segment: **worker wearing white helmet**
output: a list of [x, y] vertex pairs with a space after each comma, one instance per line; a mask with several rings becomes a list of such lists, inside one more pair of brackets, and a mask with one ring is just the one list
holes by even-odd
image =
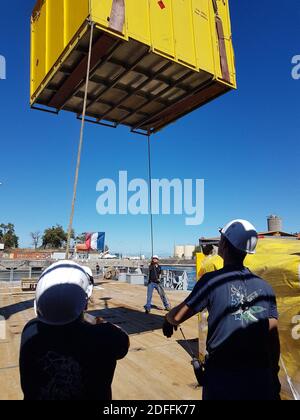
[[270, 285], [247, 269], [244, 265], [244, 260], [247, 254], [254, 254], [258, 240], [258, 235], [256, 229], [250, 222], [238, 219], [227, 224], [224, 228], [220, 230], [221, 236], [219, 247], [219, 254], [224, 261], [224, 268], [214, 272], [205, 274], [196, 285], [188, 298], [167, 315], [163, 329], [165, 336], [171, 337], [178, 325], [195, 315], [207, 309], [209, 313], [208, 323], [207, 356], [205, 365], [201, 368], [205, 371], [203, 385], [203, 400], [276, 400], [280, 398], [280, 384], [278, 379], [280, 352], [280, 345], [278, 331], [278, 314], [275, 295]]
[[63, 261], [54, 264], [45, 270], [39, 280], [36, 292], [35, 306], [37, 318], [29, 322], [24, 329], [22, 336], [20, 356], [20, 367], [21, 383], [25, 400], [108, 400], [112, 398], [111, 391], [111, 385], [117, 361], [127, 354], [129, 346], [128, 335], [118, 327], [112, 324], [104, 322], [102, 319], [84, 315], [93, 289], [92, 271], [87, 267], [83, 267], [71, 261]]
[[36, 292], [35, 308], [38, 318], [45, 323], [53, 325], [64, 325], [74, 321], [80, 316], [87, 307], [88, 301], [92, 294], [93, 286], [92, 271], [87, 267], [83, 267], [73, 262], [65, 261], [54, 264], [44, 271], [39, 280]]
[[258, 235], [256, 230], [254, 226], [249, 222], [245, 220], [233, 220], [224, 227], [220, 232], [232, 245], [235, 248], [239, 251], [246, 254], [255, 254], [255, 252], [258, 240]]
[[149, 266], [148, 282], [147, 293], [147, 301], [144, 307], [146, 313], [149, 314], [151, 311], [153, 293], [155, 289], [157, 291], [164, 306], [165, 310], [169, 311], [171, 308], [170, 304], [165, 292], [161, 283], [161, 279], [162, 271], [161, 267], [159, 264], [159, 257], [156, 255], [154, 255]]

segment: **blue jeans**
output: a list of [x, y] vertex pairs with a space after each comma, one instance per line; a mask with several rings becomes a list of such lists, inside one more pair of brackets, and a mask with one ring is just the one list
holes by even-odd
[[147, 292], [147, 302], [145, 306], [145, 309], [149, 311], [151, 310], [151, 306], [153, 293], [154, 289], [156, 289], [162, 301], [165, 308], [166, 309], [170, 308], [170, 304], [162, 286], [160, 284], [152, 282], [149, 282]]

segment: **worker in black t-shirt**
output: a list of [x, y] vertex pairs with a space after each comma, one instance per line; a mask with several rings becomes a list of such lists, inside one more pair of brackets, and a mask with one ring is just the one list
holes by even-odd
[[159, 264], [159, 258], [156, 254], [152, 259], [151, 263], [149, 267], [148, 285], [147, 294], [147, 302], [144, 307], [146, 313], [150, 313], [153, 293], [156, 289], [163, 303], [165, 309], [169, 311], [171, 309], [170, 304], [167, 297], [161, 284], [161, 278], [162, 270]]
[[219, 254], [224, 261], [224, 268], [204, 275], [194, 288], [191, 294], [182, 303], [167, 314], [163, 330], [166, 337], [171, 337], [178, 326], [195, 315], [207, 309], [209, 313], [208, 323], [207, 352], [203, 385], [203, 400], [279, 400], [281, 387], [278, 376], [280, 353], [280, 343], [278, 329], [278, 313], [275, 294], [271, 286], [244, 266], [244, 261], [247, 254], [254, 254], [258, 240], [258, 233], [252, 224], [244, 220], [234, 220], [221, 229], [221, 238], [219, 246]]
[[84, 267], [70, 261], [64, 261], [51, 265], [41, 276], [37, 286], [35, 306], [37, 317], [26, 325], [22, 334], [20, 357], [20, 368], [21, 384], [25, 400], [112, 400], [111, 386], [117, 361], [125, 357], [129, 348], [129, 339], [127, 334], [120, 328], [99, 318], [95, 318], [84, 313], [93, 287], [90, 277]]

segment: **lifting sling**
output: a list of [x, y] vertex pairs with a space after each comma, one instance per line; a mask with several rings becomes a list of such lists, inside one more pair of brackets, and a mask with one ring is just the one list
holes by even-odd
[[223, 80], [229, 83], [230, 83], [230, 75], [227, 55], [226, 48], [224, 31], [223, 24], [221, 17], [220, 18], [218, 7], [217, 0], [213, 0], [213, 4], [215, 15], [216, 27], [219, 43], [219, 47], [220, 57], [222, 76]]

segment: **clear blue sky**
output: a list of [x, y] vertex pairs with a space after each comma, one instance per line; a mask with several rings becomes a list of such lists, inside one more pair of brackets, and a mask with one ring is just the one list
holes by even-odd
[[[172, 125], [153, 138], [153, 178], [204, 178], [206, 182], [205, 207], [205, 223], [197, 227], [186, 227], [182, 216], [155, 216], [156, 253], [171, 254], [174, 243], [196, 243], [200, 236], [215, 235], [218, 227], [233, 218], [245, 218], [251, 220], [259, 230], [266, 230], [266, 216], [273, 212], [283, 217], [285, 231], [300, 231], [300, 120], [299, 116], [300, 82], [291, 79], [292, 57], [300, 53], [300, 5], [298, 0], [290, 0], [284, 4], [278, 0], [231, 0], [232, 21], [239, 87], [237, 92], [230, 93]], [[4, 184], [0, 189], [0, 222], [14, 222], [22, 246], [30, 246], [29, 233], [58, 223], [67, 228], [80, 123], [71, 114], [63, 113], [58, 117], [29, 110], [29, 46], [30, 14], [35, 0], [19, 0], [15, 2], [2, 2], [0, 20], [0, 54], [7, 59], [7, 81], [0, 80], [0, 158], [0, 179]], [[99, 216], [96, 212], [96, 183], [101, 178], [116, 178], [120, 170], [128, 170], [130, 178], [147, 178], [146, 142], [143, 137], [131, 135], [126, 127], [114, 130], [87, 125], [74, 226], [76, 231], [107, 231], [107, 242], [114, 251], [149, 253], [150, 247], [148, 216]]]

